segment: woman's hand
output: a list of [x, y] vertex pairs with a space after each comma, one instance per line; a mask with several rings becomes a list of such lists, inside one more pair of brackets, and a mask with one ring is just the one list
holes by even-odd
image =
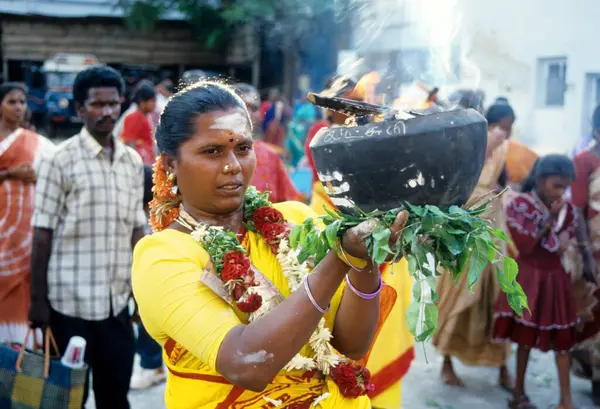
[[26, 183], [35, 183], [36, 179], [36, 175], [34, 170], [31, 165], [22, 165], [22, 166], [15, 168], [9, 170], [8, 174], [9, 178], [13, 179], [20, 180]]
[[[369, 259], [366, 243], [366, 239], [371, 235], [374, 229], [378, 224], [378, 220], [373, 219], [361, 223], [358, 225], [348, 230], [341, 239], [342, 249], [352, 256], [365, 260]], [[407, 211], [402, 211], [397, 215], [393, 224], [390, 228], [391, 232], [389, 243], [393, 249], [393, 246], [400, 237], [401, 233], [407, 222], [409, 214]]]

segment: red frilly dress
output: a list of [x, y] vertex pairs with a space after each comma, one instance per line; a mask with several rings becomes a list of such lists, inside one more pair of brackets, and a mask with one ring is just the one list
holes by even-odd
[[566, 234], [573, 237], [577, 223], [577, 215], [574, 207], [567, 203], [560, 212], [549, 233], [536, 243], [535, 237], [550, 216], [549, 211], [535, 193], [524, 193], [517, 196], [506, 205], [507, 223], [512, 237], [519, 252], [517, 259], [519, 270], [517, 280], [527, 296], [530, 312], [524, 311], [521, 318], [513, 312], [504, 294], [500, 294], [496, 303], [493, 336], [495, 342], [512, 342], [546, 351], [566, 352], [572, 349], [576, 342], [577, 309], [573, 293], [571, 279], [561, 262], [559, 235]]

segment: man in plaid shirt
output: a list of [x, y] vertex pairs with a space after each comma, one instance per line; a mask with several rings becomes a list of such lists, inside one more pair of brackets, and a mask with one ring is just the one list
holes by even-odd
[[[120, 75], [110, 67], [92, 67], [78, 74], [73, 85], [73, 96], [84, 125], [81, 132], [60, 145], [56, 152], [42, 161], [39, 168], [34, 211], [32, 222], [34, 229], [32, 260], [32, 282], [30, 320], [32, 327], [50, 326], [63, 354], [71, 336], [81, 336], [87, 340], [85, 359], [92, 371], [97, 409], [113, 409], [130, 408], [127, 397], [134, 356], [134, 338], [128, 310], [128, 302], [131, 296], [130, 273], [133, 247], [144, 234], [146, 220], [142, 204], [144, 181], [142, 160], [134, 150], [121, 143], [113, 134], [114, 126], [119, 116], [124, 84]], [[85, 388], [84, 405], [88, 396]]]

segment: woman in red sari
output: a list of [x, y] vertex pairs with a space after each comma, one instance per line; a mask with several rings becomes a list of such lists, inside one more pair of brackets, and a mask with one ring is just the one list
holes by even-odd
[[575, 178], [575, 167], [570, 159], [561, 155], [548, 155], [539, 160], [523, 186], [523, 192], [512, 199], [506, 206], [506, 217], [511, 236], [518, 250], [517, 262], [519, 267], [518, 281], [527, 296], [530, 311], [524, 311], [521, 318], [513, 312], [506, 295], [502, 294], [497, 299], [493, 337], [495, 341], [510, 341], [518, 344], [516, 385], [508, 406], [512, 409], [527, 409], [534, 408], [525, 392], [525, 375], [531, 349], [536, 348], [544, 352], [551, 351], [555, 352], [560, 388], [560, 402], [558, 409], [573, 409], [570, 385], [570, 361], [569, 352], [576, 342], [577, 309], [570, 278], [562, 264], [561, 257], [566, 250], [577, 226], [577, 213], [575, 208], [563, 200], [563, 195]]
[[36, 176], [35, 170], [41, 156], [52, 151], [55, 146], [42, 136], [21, 127], [27, 109], [26, 102], [26, 87], [15, 83], [6, 83], [0, 86], [0, 343], [23, 343], [28, 326], [28, 316], [30, 296], [30, 259], [32, 239], [31, 220], [33, 208], [33, 196]]

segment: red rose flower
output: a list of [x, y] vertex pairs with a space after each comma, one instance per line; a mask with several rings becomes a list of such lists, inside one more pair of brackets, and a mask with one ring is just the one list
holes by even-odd
[[331, 376], [338, 387], [343, 396], [350, 398], [355, 398], [366, 394], [374, 389], [374, 385], [370, 383], [370, 372], [366, 368], [357, 365], [355, 366], [349, 363], [341, 363], [332, 369]]
[[223, 262], [225, 265], [230, 264], [235, 264], [243, 266], [247, 271], [250, 267], [250, 262], [248, 257], [243, 253], [239, 251], [232, 251], [227, 253], [223, 257]]
[[258, 231], [261, 231], [263, 226], [266, 224], [278, 223], [276, 224], [283, 223], [284, 219], [282, 213], [275, 209], [269, 206], [263, 206], [255, 211], [253, 215], [253, 219], [255, 227]]
[[240, 299], [244, 294], [246, 291], [246, 287], [242, 285], [235, 285], [231, 291], [231, 295], [234, 300], [236, 301]]
[[250, 313], [254, 312], [259, 309], [262, 304], [262, 298], [259, 294], [253, 293], [248, 296], [247, 301], [237, 302], [237, 305], [240, 310], [245, 313]]
[[233, 280], [242, 279], [246, 276], [247, 270], [242, 265], [236, 264], [227, 263], [225, 264], [221, 273], [221, 277], [223, 281], [227, 283], [228, 281]]
[[281, 224], [276, 224], [272, 223], [270, 224], [266, 224], [260, 229], [260, 233], [263, 237], [268, 243], [274, 242], [278, 243], [280, 238], [279, 236], [283, 234], [286, 230], [285, 226]]

